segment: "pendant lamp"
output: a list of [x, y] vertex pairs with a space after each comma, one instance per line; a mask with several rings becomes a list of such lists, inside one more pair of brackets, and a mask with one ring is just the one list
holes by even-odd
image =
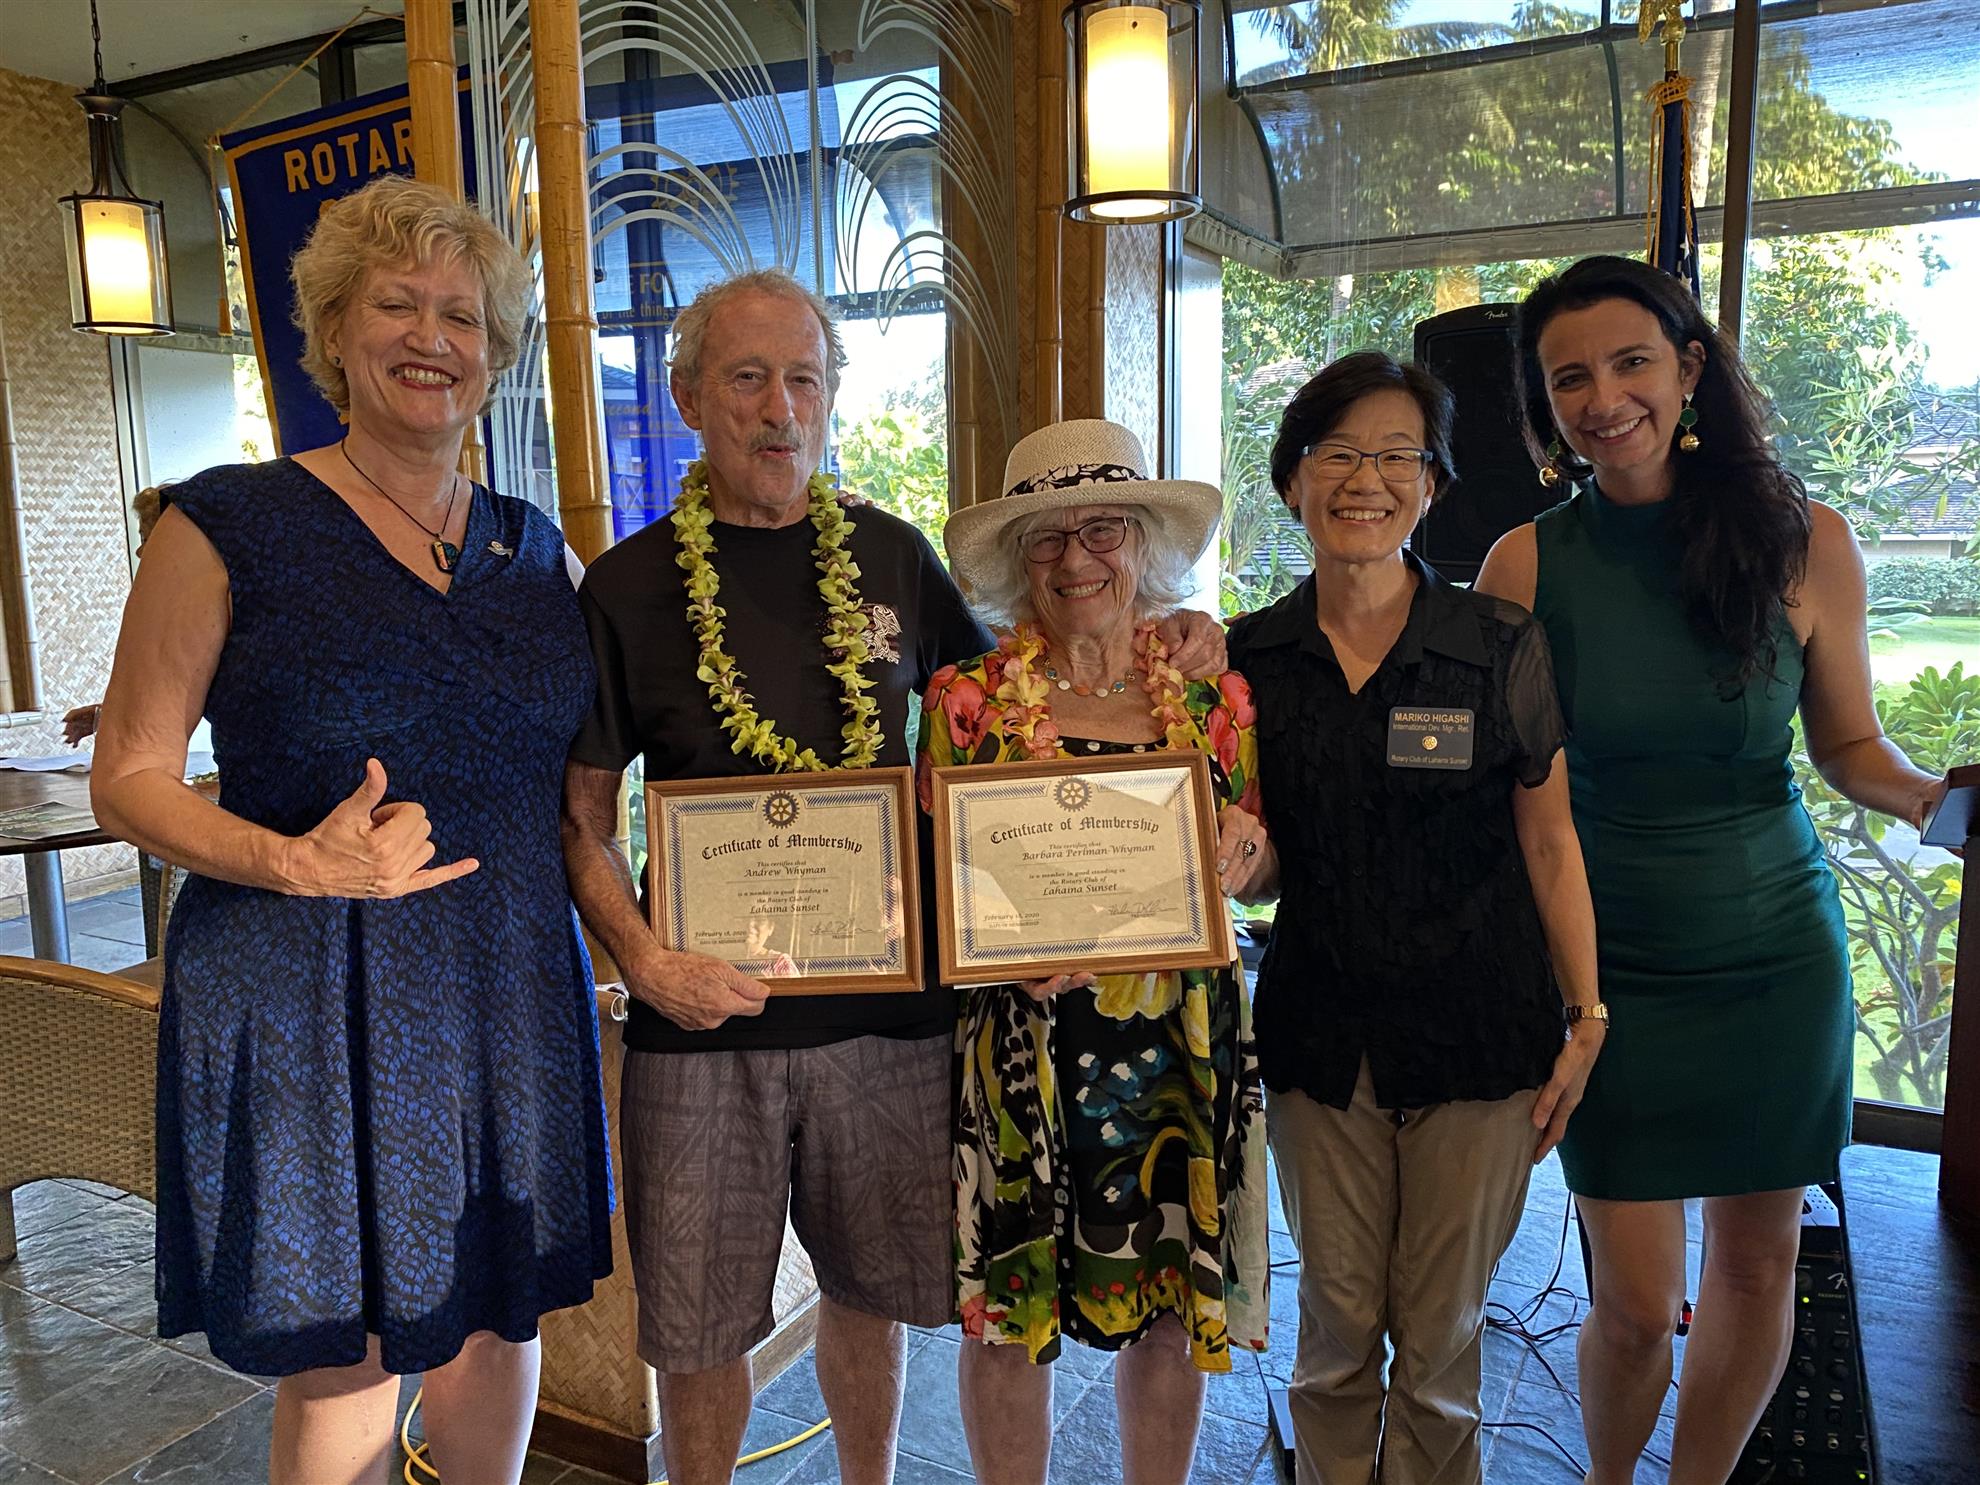
[[174, 333], [162, 203], [138, 197], [126, 178], [121, 159], [119, 117], [126, 100], [109, 95], [103, 73], [96, 0], [90, 0], [96, 76], [90, 90], [76, 96], [88, 119], [92, 177], [88, 189], [59, 198], [65, 232], [73, 329], [115, 335], [154, 336]]
[[1063, 11], [1069, 51], [1070, 197], [1064, 210], [1078, 220], [1110, 224], [1167, 221], [1199, 212], [1197, 130], [1199, 0], [1073, 0]]

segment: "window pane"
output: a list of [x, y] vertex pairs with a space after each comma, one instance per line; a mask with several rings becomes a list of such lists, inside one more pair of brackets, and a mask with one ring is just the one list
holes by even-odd
[[1545, 258], [1465, 267], [1343, 274], [1324, 280], [1276, 280], [1234, 262], [1225, 262], [1222, 300], [1225, 521], [1222, 540], [1224, 613], [1234, 614], [1262, 607], [1294, 586], [1310, 568], [1310, 549], [1303, 530], [1288, 515], [1270, 481], [1269, 460], [1281, 413], [1295, 391], [1326, 364], [1357, 349], [1380, 349], [1406, 361], [1413, 356], [1415, 327], [1420, 321], [1466, 304], [1514, 302], [1569, 259]]
[[944, 227], [944, 193], [955, 188], [944, 168], [944, 131], [956, 128], [953, 100], [942, 101], [936, 37], [917, 26], [883, 28], [864, 51], [825, 51], [813, 60], [768, 57], [739, 96], [735, 79], [708, 60], [678, 71], [629, 51], [624, 82], [597, 81], [588, 86], [602, 278], [597, 293], [616, 532], [621, 538], [668, 511], [700, 443], [678, 416], [667, 384], [673, 322], [699, 289], [744, 268], [781, 264], [833, 303], [848, 361], [834, 406], [827, 464], [848, 487], [937, 536], [948, 513], [948, 316], [961, 280]]
[[947, 316], [937, 307], [896, 317], [883, 328], [872, 315], [848, 319], [841, 325], [849, 361], [834, 410], [834, 451], [843, 486], [917, 525], [941, 550], [941, 530], [950, 511], [945, 362]]
[[[1525, 224], [1631, 216], [1645, 209], [1652, 124], [1643, 94], [1662, 74], [1662, 55], [1634, 45], [1623, 47], [1580, 46], [1442, 70], [1251, 95], [1277, 179], [1285, 242], [1292, 246], [1503, 228]], [[1687, 43], [1686, 65], [1696, 79], [1700, 111], [1710, 116], [1729, 49], [1727, 33], [1719, 30]], [[1698, 137], [1708, 164], [1703, 205], [1722, 196], [1725, 131], [1716, 128]]]
[[1400, 0], [1396, 3], [1344, 7], [1335, 0], [1304, 0], [1278, 4], [1233, 0], [1233, 58], [1239, 83], [1248, 85], [1299, 75], [1467, 50], [1511, 40], [1576, 34], [1597, 28], [1600, 20], [1599, 0], [1585, 0], [1580, 4], [1534, 6], [1515, 0]]
[[[1211, 204], [1295, 252], [1361, 243], [1427, 243], [1447, 233], [1511, 233], [1526, 227], [1576, 228], [1588, 235], [1587, 252], [1627, 247], [1646, 208], [1654, 128], [1646, 93], [1664, 74], [1662, 46], [1637, 42], [1633, 5], [1614, 5], [1612, 26], [1599, 26], [1599, 5], [1461, 5], [1440, 0], [1307, 0], [1298, 4], [1239, 6], [1231, 36], [1239, 100], [1210, 106], [1243, 113], [1210, 130], [1257, 139], [1277, 195], [1263, 218], [1257, 193], [1216, 178], [1205, 183]], [[1980, 64], [1980, 39], [1968, 0], [1893, 0], [1820, 10], [1776, 3], [1762, 7], [1755, 191], [1758, 201], [1798, 200], [1793, 226], [1802, 231], [1861, 222], [1831, 195], [1972, 179], [1973, 68]], [[1691, 85], [1695, 200], [1708, 209], [1721, 203], [1730, 107], [1731, 0], [1700, 0], [1679, 61]], [[1517, 246], [1501, 239], [1468, 254], [1433, 254], [1414, 261], [1496, 256]]]
[[[1967, 328], [1980, 319], [1980, 222], [1960, 222], [1757, 242], [1750, 257], [1747, 344], [1756, 375], [1775, 397], [1783, 415], [1782, 452], [1817, 497], [1848, 515], [1860, 535], [1867, 572], [1873, 694], [1885, 731], [1919, 767], [1938, 772], [1974, 757], [1980, 746], [1980, 563], [1972, 555], [1980, 458], [1980, 351]], [[1855, 1063], [1857, 1096], [1941, 1108], [1962, 864], [1947, 852], [1920, 845], [1911, 826], [1861, 811], [1830, 788], [1797, 752], [1805, 798], [1839, 881], [1850, 938], [1858, 1022]]]
[[218, 465], [260, 461], [273, 455], [273, 445], [257, 365], [253, 358], [211, 351], [183, 349], [168, 340], [160, 342], [145, 341], [135, 344], [136, 375], [134, 379], [143, 430], [147, 483], [164, 484], [179, 481]]
[[1759, 68], [1760, 103], [1755, 158], [1755, 195], [1764, 200], [1976, 176], [1974, 155], [1975, 81], [1980, 74], [1980, 35], [1970, 0], [1918, 0], [1914, 3], [1832, 13], [1766, 24], [1762, 29]]

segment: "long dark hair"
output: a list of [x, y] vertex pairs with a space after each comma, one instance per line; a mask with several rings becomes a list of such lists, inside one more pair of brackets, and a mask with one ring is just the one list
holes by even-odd
[[[1544, 279], [1519, 306], [1515, 389], [1524, 415], [1524, 438], [1537, 463], [1546, 463], [1545, 446], [1556, 437], [1537, 345], [1544, 328], [1557, 314], [1611, 299], [1627, 300], [1649, 311], [1676, 352], [1684, 356], [1693, 340], [1705, 348], [1705, 363], [1694, 396], [1700, 445], [1693, 453], [1671, 452], [1674, 474], [1672, 519], [1681, 549], [1680, 596], [1687, 618], [1698, 635], [1729, 650], [1736, 665], [1728, 680], [1743, 684], [1757, 674], [1774, 674], [1788, 595], [1805, 574], [1812, 523], [1803, 481], [1781, 464], [1768, 439], [1772, 408], [1742, 365], [1736, 346], [1706, 319], [1697, 301], [1676, 277], [1633, 260], [1611, 256], [1582, 258], [1559, 275]], [[1588, 474], [1563, 443], [1563, 468], [1575, 478]]]

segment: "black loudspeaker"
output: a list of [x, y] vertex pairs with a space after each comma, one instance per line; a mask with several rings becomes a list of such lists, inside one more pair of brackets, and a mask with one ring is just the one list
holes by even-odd
[[1566, 498], [1566, 489], [1542, 487], [1520, 435], [1520, 414], [1513, 395], [1514, 305], [1496, 304], [1463, 307], [1418, 323], [1414, 333], [1414, 359], [1445, 382], [1455, 395], [1455, 416], [1452, 454], [1458, 477], [1426, 514], [1411, 541], [1412, 549], [1445, 577], [1465, 584], [1475, 580], [1486, 554], [1499, 537]]

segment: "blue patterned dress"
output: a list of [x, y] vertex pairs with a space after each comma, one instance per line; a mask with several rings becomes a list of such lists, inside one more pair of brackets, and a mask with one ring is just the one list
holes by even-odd
[[162, 1336], [204, 1331], [214, 1354], [234, 1368], [268, 1376], [360, 1362], [373, 1332], [387, 1370], [412, 1373], [445, 1363], [476, 1330], [526, 1341], [544, 1312], [584, 1302], [610, 1267], [611, 1188], [591, 972], [568, 897], [558, 825], [563, 759], [594, 692], [585, 633], [555, 525], [524, 502], [476, 489], [452, 590], [443, 596], [401, 565], [339, 497], [293, 461], [213, 469], [174, 488], [172, 502], [206, 534], [229, 573], [232, 623], [205, 703], [228, 811], [288, 836], [308, 831], [356, 788], [371, 755], [387, 770], [387, 798], [425, 806], [439, 865], [473, 855], [478, 871], [433, 889], [385, 901], [290, 896], [191, 876], [169, 922], [159, 1048], [157, 1286]]

